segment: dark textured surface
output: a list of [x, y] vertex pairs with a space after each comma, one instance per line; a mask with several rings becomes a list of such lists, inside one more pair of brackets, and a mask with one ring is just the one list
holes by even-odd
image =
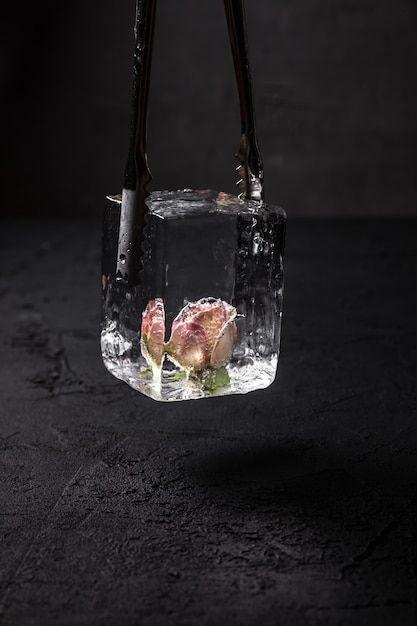
[[155, 403], [114, 379], [102, 367], [98, 346], [100, 225], [92, 222], [9, 222], [1, 225], [1, 315], [0, 496], [1, 505], [0, 626], [63, 624], [86, 625], [301, 625], [410, 626], [416, 624], [417, 549], [416, 455], [417, 451], [416, 390], [417, 306], [415, 293], [417, 221], [293, 221], [289, 220], [282, 355], [278, 380], [270, 389], [245, 396], [170, 404]]
[[[290, 208], [293, 215], [417, 215], [417, 82], [417, 2], [407, 0], [246, 0], [259, 144], [264, 160], [267, 201]], [[58, 10], [51, 0], [36, 3], [22, 0], [9, 7], [15, 18], [10, 25], [3, 14], [0, 26], [0, 129], [2, 140], [0, 156], [0, 188], [13, 193], [13, 203], [0, 201], [0, 210], [5, 214], [101, 214], [103, 195], [120, 193], [128, 146], [131, 98], [134, 10], [134, 0], [72, 0]], [[222, 1], [164, 0], [158, 1], [150, 103], [149, 136], [149, 163], [154, 179], [151, 189], [212, 188], [234, 193], [236, 179], [234, 154], [239, 147], [240, 127], [237, 97]]]

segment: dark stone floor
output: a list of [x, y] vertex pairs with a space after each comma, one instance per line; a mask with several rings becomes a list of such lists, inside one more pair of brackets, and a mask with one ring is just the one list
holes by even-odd
[[417, 468], [417, 300], [415, 295], [417, 220], [289, 220], [282, 353], [278, 380], [267, 390], [243, 396], [171, 404], [155, 403], [110, 376], [103, 367], [99, 351], [100, 265], [100, 225], [94, 221], [3, 221], [0, 235], [2, 279], [0, 285], [1, 353], [0, 456], [0, 626], [67, 625], [263, 625], [414, 626], [417, 619], [417, 511], [416, 490]]

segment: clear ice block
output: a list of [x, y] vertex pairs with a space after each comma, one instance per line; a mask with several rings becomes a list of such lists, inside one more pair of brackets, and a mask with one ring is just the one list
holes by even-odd
[[137, 390], [156, 400], [167, 401], [245, 393], [269, 386], [275, 378], [279, 353], [283, 287], [283, 259], [286, 217], [283, 209], [254, 201], [241, 200], [234, 196], [213, 191], [184, 190], [180, 191], [155, 191], [147, 199], [147, 212], [140, 285], [131, 288], [117, 271], [121, 200], [120, 196], [106, 198], [103, 249], [103, 300], [101, 346], [104, 363], [111, 373]]

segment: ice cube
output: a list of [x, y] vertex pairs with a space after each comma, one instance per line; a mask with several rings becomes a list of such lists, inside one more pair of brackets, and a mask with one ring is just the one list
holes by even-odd
[[103, 238], [103, 287], [102, 350], [104, 363], [110, 372], [137, 390], [157, 400], [165, 401], [244, 393], [269, 386], [275, 378], [279, 353], [283, 283], [283, 259], [286, 219], [285, 212], [280, 208], [254, 201], [241, 200], [234, 196], [209, 190], [200, 191], [188, 190], [178, 191], [155, 191], [147, 199], [148, 210], [139, 286], [130, 287], [117, 272], [121, 196], [107, 197], [106, 202]]

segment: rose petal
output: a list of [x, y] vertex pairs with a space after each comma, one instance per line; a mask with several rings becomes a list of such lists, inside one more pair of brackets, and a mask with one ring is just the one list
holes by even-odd
[[159, 319], [164, 321], [165, 317], [164, 306], [162, 298], [157, 298], [154, 300], [149, 301], [143, 314], [142, 317], [141, 335], [148, 334], [151, 326], [155, 319]]
[[178, 314], [173, 323], [184, 321], [192, 321], [197, 314], [212, 310], [214, 306], [218, 306], [218, 304], [223, 302], [219, 299], [211, 298], [203, 298], [195, 302], [188, 302], [181, 310]]
[[206, 333], [208, 341], [208, 347], [209, 353], [211, 353], [219, 336], [219, 335], [224, 327], [229, 321], [226, 309], [223, 302], [220, 301], [213, 304], [210, 309], [203, 310], [195, 314], [193, 321], [203, 327]]
[[165, 314], [163, 301], [160, 297], [156, 299], [149, 301], [142, 317], [141, 334], [141, 346], [142, 352], [149, 364], [157, 367], [161, 367], [164, 353], [165, 323]]
[[223, 328], [216, 341], [210, 359], [210, 365], [215, 368], [221, 367], [223, 365], [228, 362], [232, 354], [237, 338], [237, 328], [235, 322], [228, 322]]
[[208, 360], [207, 341], [206, 334], [201, 326], [192, 322], [177, 322], [174, 329], [174, 323], [172, 334], [167, 346], [167, 352], [179, 365], [185, 369], [192, 369], [197, 370], [202, 369]]

